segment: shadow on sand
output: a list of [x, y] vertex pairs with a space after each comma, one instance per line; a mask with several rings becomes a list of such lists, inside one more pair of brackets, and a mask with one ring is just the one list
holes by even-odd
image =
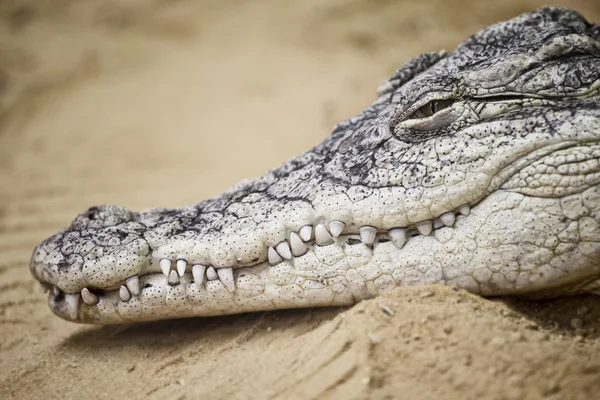
[[274, 331], [291, 329], [295, 329], [300, 334], [314, 329], [322, 323], [330, 320], [348, 308], [342, 307], [330, 308], [296, 309], [212, 317], [203, 317], [136, 323], [120, 325], [94, 326], [84, 329], [65, 339], [62, 346], [74, 350], [117, 350], [127, 348], [136, 348], [141, 351], [151, 349], [155, 351], [161, 348], [174, 349], [204, 337], [210, 342], [216, 338], [222, 343], [233, 342], [241, 344], [251, 339], [255, 333], [264, 330]]

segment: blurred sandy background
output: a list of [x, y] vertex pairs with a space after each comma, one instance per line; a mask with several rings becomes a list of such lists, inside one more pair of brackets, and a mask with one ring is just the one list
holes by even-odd
[[[408, 1], [374, 0], [293, 1], [83, 0], [0, 0], [0, 372], [0, 398], [123, 398], [180, 399], [189, 398], [318, 399], [334, 398], [589, 399], [600, 394], [600, 300], [587, 296], [552, 301], [488, 300], [443, 288], [402, 289], [349, 309], [300, 310], [100, 328], [67, 323], [53, 316], [26, 266], [33, 246], [69, 223], [76, 214], [95, 204], [113, 203], [135, 209], [192, 204], [216, 194], [244, 178], [258, 175], [321, 141], [336, 122], [353, 115], [373, 101], [376, 87], [399, 65], [422, 52], [453, 48], [465, 37], [483, 27], [541, 6], [545, 1]], [[561, 1], [592, 20], [600, 23], [600, 3], [595, 0]], [[391, 317], [380, 311], [384, 305], [394, 310]]]

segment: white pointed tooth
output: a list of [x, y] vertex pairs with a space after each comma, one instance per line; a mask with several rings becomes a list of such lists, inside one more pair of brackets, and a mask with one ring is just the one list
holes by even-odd
[[424, 220], [426, 221], [421, 221], [416, 223], [415, 225], [417, 230], [421, 235], [426, 236], [430, 235], [433, 229], [432, 221], [430, 220]]
[[99, 301], [98, 296], [90, 292], [87, 288], [83, 288], [81, 294], [82, 298], [84, 302], [85, 303], [92, 306], [98, 304]]
[[268, 250], [268, 260], [270, 265], [276, 265], [280, 263], [283, 259], [282, 258], [273, 247], [269, 247]]
[[290, 247], [287, 241], [283, 241], [277, 245], [275, 249], [276, 249], [277, 253], [283, 257], [284, 259], [288, 259], [288, 260], [292, 258]]
[[209, 266], [206, 272], [207, 278], [210, 282], [211, 281], [218, 279], [218, 275], [213, 267], [211, 266], [210, 268]]
[[337, 237], [340, 236], [343, 231], [345, 227], [345, 223], [344, 222], [335, 220], [330, 223], [330, 231], [333, 237]]
[[324, 246], [331, 244], [334, 242], [333, 238], [329, 232], [327, 230], [324, 225], [320, 224], [318, 224], [315, 229], [315, 237], [317, 245]]
[[177, 271], [180, 277], [183, 277], [184, 273], [185, 274], [187, 266], [187, 261], [183, 259], [178, 259], [176, 265]]
[[302, 227], [299, 232], [299, 236], [303, 239], [302, 240], [306, 242], [311, 240], [313, 235], [313, 227], [310, 225], [306, 225]]
[[361, 241], [365, 244], [372, 244], [375, 240], [377, 232], [377, 228], [370, 226], [364, 226], [360, 228], [360, 233]]
[[52, 288], [52, 292], [54, 296], [58, 296], [61, 292], [59, 288], [57, 286], [53, 286]]
[[131, 296], [131, 295], [127, 287], [122, 285], [119, 290], [119, 297], [121, 301], [126, 302], [130, 300]]
[[194, 280], [195, 284], [202, 284], [204, 280], [204, 276], [206, 269], [206, 267], [202, 265], [198, 264], [192, 266], [192, 273]]
[[230, 292], [234, 292], [235, 290], [235, 285], [233, 276], [233, 272], [232, 268], [219, 268], [218, 270], [217, 268], [217, 273], [220, 280]]
[[454, 212], [450, 211], [440, 215], [439, 219], [445, 226], [450, 227], [454, 225], [455, 221], [455, 216]]
[[68, 315], [71, 320], [75, 321], [78, 319], [78, 315], [81, 297], [79, 293], [73, 294], [69, 294], [65, 293], [64, 302], [65, 302]]
[[168, 277], [168, 281], [169, 285], [175, 285], [179, 283], [179, 277], [176, 271], [175, 270], [171, 270]]
[[171, 267], [171, 260], [164, 258], [159, 261], [160, 268], [163, 274], [168, 277]]
[[467, 204], [466, 204], [462, 206], [458, 209], [459, 213], [465, 216], [468, 216], [470, 213], [470, 206]]
[[295, 257], [299, 257], [307, 253], [308, 252], [308, 248], [303, 242], [299, 236], [299, 235], [294, 232], [291, 232], [290, 235], [290, 240], [289, 240], [291, 248], [292, 253]]
[[133, 295], [139, 295], [140, 290], [139, 283], [139, 279], [137, 275], [131, 277], [126, 280], [126, 286]]
[[441, 228], [445, 226], [441, 221], [439, 218], [437, 218], [433, 220], [433, 230]]
[[403, 247], [407, 240], [407, 229], [403, 228], [394, 228], [389, 231], [390, 236], [393, 243], [396, 247], [401, 248]]

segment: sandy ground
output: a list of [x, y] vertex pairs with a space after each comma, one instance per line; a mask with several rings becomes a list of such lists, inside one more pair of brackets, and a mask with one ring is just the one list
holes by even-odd
[[[34, 245], [70, 222], [76, 214], [92, 205], [110, 203], [137, 209], [159, 206], [184, 206], [216, 194], [244, 178], [258, 175], [321, 141], [336, 121], [351, 116], [371, 102], [377, 85], [404, 61], [422, 52], [453, 48], [466, 36], [482, 27], [543, 5], [543, 1], [500, 2], [352, 0], [318, 1], [175, 1], [7, 0], [0, 2], [0, 327], [0, 398], [125, 398], [178, 399], [191, 398], [320, 399], [335, 398], [588, 399], [600, 396], [600, 298], [585, 296], [540, 302], [511, 299], [488, 300], [442, 287], [401, 289], [348, 309], [299, 310], [107, 327], [75, 325], [52, 316], [42, 293], [28, 272], [28, 258]], [[591, 20], [600, 21], [600, 2], [582, 0], [561, 3], [577, 9]]]

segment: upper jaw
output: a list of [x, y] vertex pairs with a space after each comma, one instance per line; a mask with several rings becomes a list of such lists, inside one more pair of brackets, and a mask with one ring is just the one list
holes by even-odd
[[[351, 237], [370, 245], [382, 234], [386, 235], [400, 247], [411, 235], [418, 234], [428, 235], [435, 229], [453, 224], [456, 214], [468, 215], [470, 205], [464, 204], [441, 214], [434, 218], [427, 218], [413, 223], [391, 224], [361, 224], [339, 214], [337, 219], [319, 214], [313, 210], [313, 220], [303, 219], [304, 223], [296, 222], [284, 224], [278, 223], [255, 227], [255, 235], [251, 236], [244, 231], [219, 235], [210, 244], [205, 236], [200, 238], [192, 229], [173, 236], [159, 234], [154, 226], [135, 238], [131, 237], [126, 243], [110, 246], [94, 245], [88, 249], [88, 243], [97, 243], [96, 236], [84, 236], [69, 228], [48, 239], [34, 249], [30, 263], [30, 269], [35, 278], [46, 285], [54, 286], [62, 292], [69, 294], [79, 293], [84, 289], [117, 290], [128, 282], [131, 277], [163, 273], [167, 278], [172, 271], [176, 271], [180, 277], [185, 273], [191, 273], [195, 265], [201, 265], [205, 274], [210, 272], [211, 266], [214, 270], [250, 267], [267, 261], [274, 266], [283, 259], [303, 255], [307, 245], [327, 246], [338, 236]], [[240, 237], [246, 238], [244, 242], [238, 241]], [[274, 225], [279, 228], [270, 230]]]
[[[517, 153], [518, 162], [509, 162], [504, 157], [505, 168], [490, 158], [484, 166], [494, 166], [488, 173], [475, 173], [466, 176], [451, 190], [440, 194], [426, 188], [406, 189], [402, 187], [382, 188], [374, 195], [374, 190], [364, 186], [360, 192], [351, 188], [342, 196], [322, 196], [333, 191], [321, 188], [311, 195], [312, 201], [281, 201], [273, 210], [263, 211], [268, 217], [261, 223], [242, 222], [253, 218], [252, 210], [232, 223], [213, 230], [201, 225], [205, 210], [211, 207], [211, 200], [194, 207], [177, 210], [149, 210], [114, 225], [117, 218], [109, 214], [109, 223], [98, 229], [91, 229], [82, 216], [77, 217], [70, 228], [46, 240], [34, 250], [30, 265], [31, 272], [39, 281], [48, 283], [68, 294], [79, 294], [85, 287], [89, 290], [118, 291], [122, 287], [135, 292], [136, 283], [130, 278], [163, 273], [167, 279], [175, 271], [177, 279], [196, 270], [197, 279], [207, 280], [210, 274], [254, 266], [268, 261], [272, 266], [288, 258], [302, 255], [310, 245], [325, 246], [336, 236], [352, 236], [368, 244], [382, 234], [401, 248], [411, 234], [429, 235], [434, 228], [452, 225], [458, 214], [468, 215], [469, 208], [498, 188], [520, 169], [554, 151], [575, 145], [576, 141], [560, 141], [550, 145], [543, 146], [525, 156]], [[439, 200], [448, 193], [455, 196], [444, 203]], [[429, 207], [419, 206], [428, 197], [431, 201]], [[420, 199], [415, 203], [410, 196]]]
[[[187, 274], [195, 280], [206, 281], [211, 277], [219, 276], [230, 290], [234, 290], [230, 276], [234, 270], [266, 263], [276, 265], [284, 260], [303, 255], [309, 246], [327, 246], [338, 236], [371, 244], [380, 237], [391, 241], [400, 249], [413, 234], [429, 235], [436, 228], [452, 226], [458, 215], [468, 215], [470, 207], [501, 186], [522, 168], [553, 152], [575, 146], [575, 141], [562, 141], [551, 145], [544, 146], [513, 163], [479, 185], [482, 191], [474, 197], [457, 201], [456, 205], [423, 214], [401, 215], [390, 219], [394, 214], [388, 210], [381, 219], [359, 212], [340, 212], [339, 201], [322, 202], [311, 208], [303, 201], [304, 209], [293, 203], [273, 213], [272, 218], [266, 223], [235, 231], [230, 227], [213, 236], [198, 234], [199, 226], [189, 225], [201, 214], [202, 202], [198, 207], [179, 210], [151, 210], [140, 214], [139, 219], [87, 232], [83, 229], [73, 229], [73, 225], [81, 224], [81, 217], [76, 218], [72, 227], [43, 242], [34, 251], [30, 264], [31, 272], [39, 281], [47, 283], [67, 294], [81, 294], [85, 288], [93, 294], [94, 290], [139, 292], [139, 278], [159, 273], [172, 281], [177, 281]], [[404, 202], [396, 190], [403, 188], [385, 188], [390, 194], [389, 201]], [[110, 238], [120, 231], [122, 239], [118, 243]], [[373, 203], [370, 210], [380, 207]], [[376, 197], [386, 203], [381, 194]], [[186, 217], [190, 222], [181, 223]]]

